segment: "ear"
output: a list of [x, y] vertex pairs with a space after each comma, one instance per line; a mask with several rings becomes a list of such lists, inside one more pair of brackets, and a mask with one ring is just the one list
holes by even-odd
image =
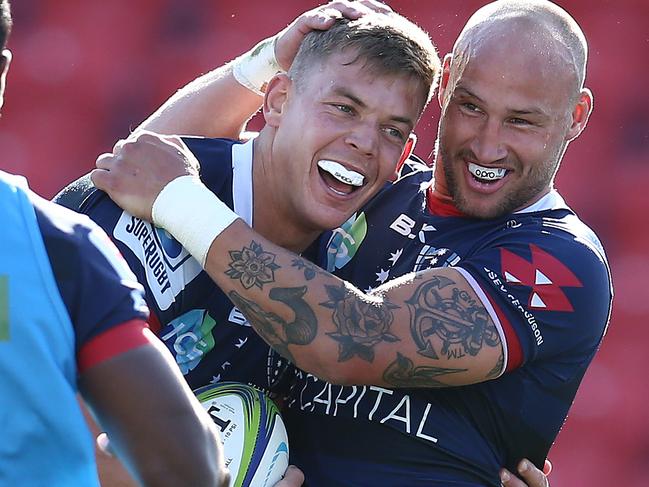
[[276, 127], [279, 125], [288, 97], [289, 90], [292, 85], [292, 81], [286, 73], [279, 73], [269, 81], [264, 98], [263, 109], [263, 113], [266, 123], [271, 126]]
[[409, 136], [402, 153], [398, 162], [393, 176], [390, 180], [395, 181], [399, 176], [401, 170], [406, 161], [410, 156], [413, 152], [417, 141], [417, 136], [413, 131]]
[[443, 100], [444, 100], [450, 77], [450, 68], [452, 60], [452, 54], [448, 53], [444, 58], [441, 75], [439, 88], [438, 93], [438, 100], [440, 107], [443, 107]]
[[579, 136], [584, 129], [587, 123], [593, 107], [593, 96], [591, 91], [587, 88], [583, 88], [581, 91], [577, 102], [573, 108], [571, 116], [572, 118], [572, 122], [565, 139], [569, 141]]
[[12, 57], [12, 53], [8, 49], [4, 49], [0, 55], [0, 108], [2, 107], [4, 100], [4, 95], [6, 83], [6, 78], [9, 67]]

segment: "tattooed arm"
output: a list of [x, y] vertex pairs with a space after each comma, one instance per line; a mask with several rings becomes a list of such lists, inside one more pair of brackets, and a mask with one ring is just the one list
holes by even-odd
[[257, 332], [275, 349], [303, 369], [331, 382], [341, 384], [369, 384], [410, 387], [428, 387], [469, 384], [494, 378], [501, 373], [503, 360], [502, 344], [495, 326], [473, 288], [458, 269], [448, 268], [433, 269], [396, 279], [367, 294], [295, 255], [261, 238], [238, 219], [212, 243], [205, 267], [207, 271], [248, 319]]

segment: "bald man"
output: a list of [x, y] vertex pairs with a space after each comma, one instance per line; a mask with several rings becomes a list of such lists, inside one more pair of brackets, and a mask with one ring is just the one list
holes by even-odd
[[[312, 264], [258, 236], [199, 184], [190, 153], [178, 141], [162, 138], [139, 145], [137, 161], [125, 152], [103, 160], [92, 180], [128, 211], [166, 228], [192, 253], [269, 344], [298, 366], [285, 417], [292, 443], [292, 461], [303, 470], [310, 485], [425, 485], [500, 486], [499, 466], [514, 470], [518, 459], [526, 456], [540, 467], [565, 419], [580, 382], [605, 333], [611, 309], [612, 289], [606, 256], [597, 237], [565, 203], [552, 184], [567, 145], [583, 131], [592, 108], [592, 94], [584, 86], [587, 44], [580, 27], [565, 11], [548, 1], [504, 1], [488, 4], [473, 15], [445, 60], [439, 95], [442, 111], [435, 168], [417, 170], [390, 186], [347, 223], [324, 240], [316, 261], [337, 276], [315, 269]], [[267, 279], [250, 287], [253, 273], [232, 271], [253, 268]], [[189, 222], [184, 216], [199, 205], [208, 211]], [[160, 171], [140, 170], [155, 163]]]

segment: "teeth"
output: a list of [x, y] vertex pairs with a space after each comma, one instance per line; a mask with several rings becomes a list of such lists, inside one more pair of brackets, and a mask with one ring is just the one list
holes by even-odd
[[364, 176], [354, 171], [349, 170], [337, 162], [328, 160], [320, 160], [318, 163], [318, 167], [332, 175], [333, 177], [342, 182], [349, 185], [358, 187], [363, 186]]
[[478, 165], [473, 163], [469, 163], [468, 168], [470, 173], [476, 177], [483, 180], [492, 181], [498, 180], [504, 177], [506, 173], [506, 169], [502, 168], [490, 168]]

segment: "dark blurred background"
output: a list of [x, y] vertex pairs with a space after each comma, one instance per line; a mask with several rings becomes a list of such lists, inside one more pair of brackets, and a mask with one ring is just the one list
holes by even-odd
[[[8, 81], [8, 96], [0, 123], [1, 167], [27, 175], [34, 190], [50, 198], [65, 184], [91, 169], [98, 154], [109, 150], [117, 139], [125, 136], [181, 85], [245, 51], [263, 37], [275, 33], [301, 12], [322, 2], [307, 0], [260, 1], [220, 0], [13, 0], [15, 27], [9, 46], [15, 55]], [[569, 417], [550, 455], [555, 467], [551, 478], [553, 487], [576, 486], [649, 486], [649, 352], [649, 284], [649, 224], [649, 98], [646, 81], [649, 77], [649, 0], [558, 0], [581, 24], [590, 43], [587, 84], [595, 93], [595, 109], [585, 133], [570, 145], [556, 184], [570, 205], [598, 232], [609, 254], [616, 293], [610, 330], [583, 383]], [[393, 0], [390, 5], [428, 30], [442, 54], [447, 53], [468, 16], [486, 2], [471, 0]], [[430, 159], [437, 125], [438, 107], [432, 102], [418, 128], [418, 155]]]

